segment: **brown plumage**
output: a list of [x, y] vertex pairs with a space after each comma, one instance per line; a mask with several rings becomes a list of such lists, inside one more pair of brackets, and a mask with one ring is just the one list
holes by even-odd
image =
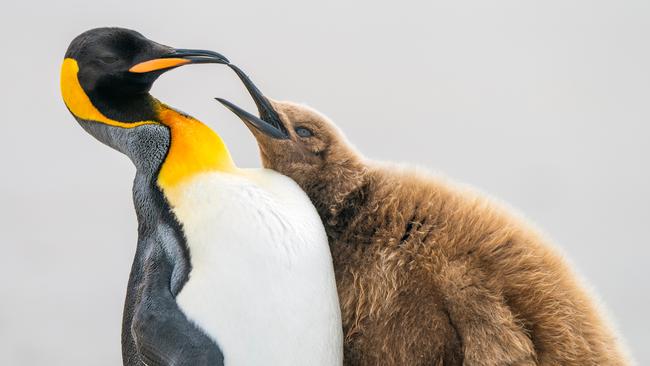
[[305, 106], [287, 102], [267, 102], [242, 72], [236, 69], [256, 100], [258, 107], [272, 107], [286, 130], [284, 139], [272, 138], [255, 126], [254, 121], [238, 113], [250, 127], [258, 142], [263, 165], [293, 178], [307, 193], [317, 208], [326, 228], [333, 257], [340, 300], [345, 338], [345, 364], [350, 365], [624, 365], [628, 363], [615, 334], [608, 326], [598, 308], [563, 258], [527, 223], [498, 204], [468, 189], [411, 168], [377, 163], [364, 159], [351, 147], [338, 129], [324, 116]]

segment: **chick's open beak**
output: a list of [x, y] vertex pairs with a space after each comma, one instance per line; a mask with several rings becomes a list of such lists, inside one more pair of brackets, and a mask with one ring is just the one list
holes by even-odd
[[259, 117], [255, 116], [232, 103], [222, 98], [214, 98], [221, 103], [234, 113], [243, 121], [248, 125], [253, 127], [271, 137], [278, 139], [288, 139], [289, 135], [286, 128], [280, 118], [277, 112], [269, 101], [254, 84], [246, 74], [235, 65], [229, 64], [228, 66], [232, 68], [245, 86], [253, 99], [258, 109]]
[[133, 66], [128, 70], [132, 73], [145, 73], [159, 70], [168, 69], [188, 64], [209, 63], [228, 64], [229, 60], [224, 56], [216, 52], [207, 50], [183, 49], [176, 49], [171, 52], [150, 60], [144, 61]]

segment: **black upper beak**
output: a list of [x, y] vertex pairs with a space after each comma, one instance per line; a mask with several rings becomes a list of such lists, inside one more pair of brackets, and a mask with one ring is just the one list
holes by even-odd
[[228, 64], [235, 72], [243, 83], [257, 106], [259, 117], [255, 116], [232, 103], [222, 98], [215, 98], [221, 103], [234, 113], [247, 124], [251, 125], [260, 131], [271, 137], [279, 139], [288, 139], [289, 135], [286, 128], [280, 118], [277, 112], [269, 101], [253, 83], [245, 73], [235, 65]]
[[192, 63], [211, 63], [228, 64], [229, 60], [224, 56], [219, 53], [212, 51], [207, 50], [191, 49], [175, 49], [174, 51], [168, 54], [161, 56], [161, 58], [179, 58], [183, 59], [188, 60]]

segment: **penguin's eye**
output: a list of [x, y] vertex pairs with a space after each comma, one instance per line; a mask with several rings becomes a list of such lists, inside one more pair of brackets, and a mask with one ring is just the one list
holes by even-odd
[[99, 57], [99, 60], [104, 63], [107, 64], [112, 64], [119, 60], [117, 59], [119, 58], [112, 56], [101, 56], [103, 57]]
[[313, 136], [313, 132], [310, 130], [304, 127], [298, 127], [294, 129], [297, 135], [304, 138]]

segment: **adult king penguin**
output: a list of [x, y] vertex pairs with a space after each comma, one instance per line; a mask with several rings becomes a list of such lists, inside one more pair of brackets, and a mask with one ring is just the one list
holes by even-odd
[[[288, 102], [277, 102], [267, 99], [240, 69], [232, 65], [259, 107], [260, 119], [225, 100], [219, 99], [247, 124], [257, 139], [264, 165], [294, 178], [309, 195], [321, 215], [330, 241], [342, 310], [342, 318], [345, 335], [345, 365], [516, 365], [573, 366], [594, 365], [624, 365], [628, 362], [615, 333], [611, 330], [594, 302], [561, 256], [528, 224], [487, 198], [441, 179], [411, 169], [372, 162], [360, 156], [347, 142], [338, 128], [324, 116], [305, 106]], [[261, 132], [269, 128], [285, 131], [280, 138]]]
[[237, 168], [220, 137], [203, 123], [160, 102], [148, 94], [153, 82], [163, 73], [181, 65], [204, 63], [228, 63], [224, 57], [212, 51], [176, 49], [153, 42], [134, 31], [117, 28], [100, 28], [85, 32], [73, 40], [66, 53], [61, 72], [61, 90], [66, 106], [84, 129], [103, 143], [127, 155], [137, 167], [133, 190], [134, 202], [139, 224], [138, 244], [129, 282], [123, 321], [123, 360], [125, 365], [337, 365], [342, 363], [342, 339], [339, 307], [327, 238], [317, 213], [307, 197], [294, 181], [270, 170]]

